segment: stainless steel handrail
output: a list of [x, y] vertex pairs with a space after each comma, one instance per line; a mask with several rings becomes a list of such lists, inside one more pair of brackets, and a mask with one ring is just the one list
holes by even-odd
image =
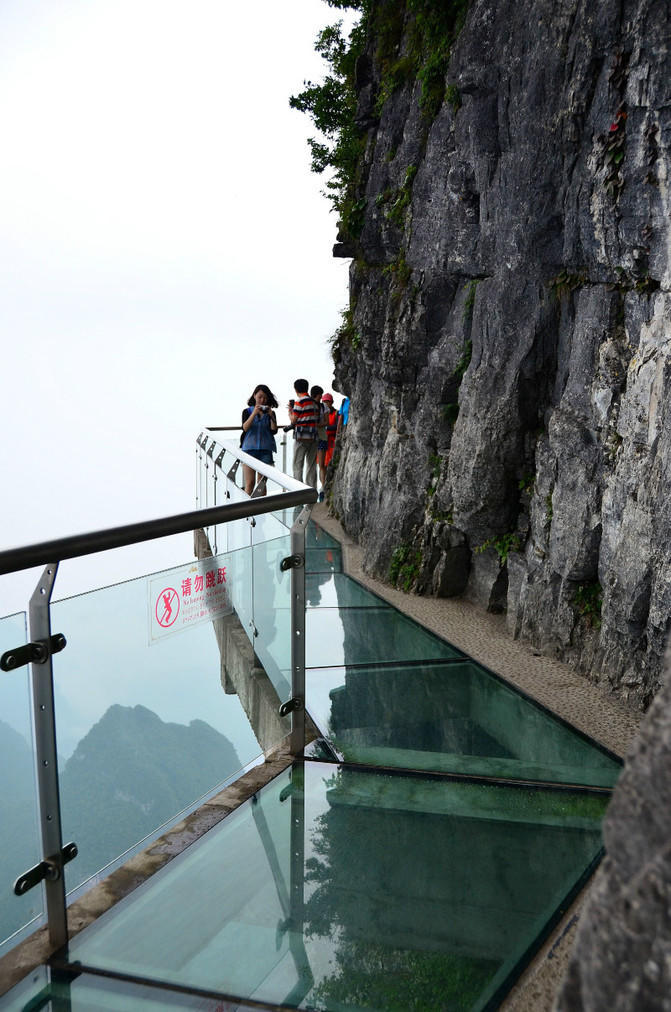
[[[315, 502], [317, 498], [316, 490], [289, 479], [292, 490], [263, 497], [246, 500], [131, 524], [84, 533], [11, 549], [0, 552], [0, 576], [47, 564], [195, 530], [200, 528]], [[241, 459], [255, 460], [238, 450]], [[257, 461], [253, 464], [260, 470], [266, 466]]]
[[[243, 427], [239, 424], [235, 426], [206, 426], [205, 429], [210, 432], [227, 431], [236, 431], [240, 432]], [[281, 429], [291, 424], [289, 420], [285, 422], [278, 422], [278, 428]]]
[[[200, 444], [207, 454], [213, 456], [210, 452], [212, 445], [221, 449], [240, 459], [240, 461], [287, 490], [295, 491], [310, 488], [274, 466], [266, 464], [253, 457], [241, 450], [237, 444], [231, 441], [218, 438], [212, 436], [212, 443], [204, 445]], [[202, 435], [211, 431], [206, 429]]]

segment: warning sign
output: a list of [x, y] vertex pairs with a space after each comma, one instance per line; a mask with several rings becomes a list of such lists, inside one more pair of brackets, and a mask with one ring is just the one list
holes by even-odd
[[196, 624], [229, 614], [233, 611], [230, 599], [226, 556], [220, 556], [196, 561], [188, 565], [169, 570], [148, 579], [149, 642], [152, 644], [175, 632], [179, 632]]
[[179, 615], [180, 605], [179, 594], [171, 587], [167, 587], [161, 591], [156, 601], [155, 612], [158, 623], [161, 628], [170, 628], [174, 623]]

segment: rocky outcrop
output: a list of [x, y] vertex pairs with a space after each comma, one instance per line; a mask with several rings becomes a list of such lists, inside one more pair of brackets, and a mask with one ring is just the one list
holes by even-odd
[[[351, 396], [350, 422], [336, 477], [333, 503], [347, 530], [364, 545], [369, 570], [427, 594], [465, 594], [493, 610], [506, 610], [510, 632], [608, 682], [645, 706], [657, 688], [671, 609], [671, 324], [671, 19], [669, 5], [658, 0], [473, 0], [452, 51], [443, 100], [430, 107], [420, 78], [398, 74], [389, 85], [389, 58], [380, 60], [380, 39], [371, 34], [362, 67], [357, 118], [367, 138], [357, 176], [361, 229], [342, 240], [335, 253], [351, 255], [350, 307], [335, 347], [336, 386]], [[395, 8], [403, 17], [393, 56], [403, 68], [418, 4], [379, 2], [373, 8]]]
[[665, 681], [643, 722], [640, 733], [627, 760], [603, 826], [607, 856], [598, 873], [582, 917], [566, 979], [556, 1006], [559, 1012], [637, 1012], [644, 1009], [671, 1012], [671, 780], [671, 672], [668, 668]]

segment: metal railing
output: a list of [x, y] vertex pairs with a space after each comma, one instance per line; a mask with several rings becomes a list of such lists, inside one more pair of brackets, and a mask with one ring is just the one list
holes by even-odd
[[245, 454], [233, 442], [220, 444], [206, 429], [198, 436], [198, 448], [212, 458], [216, 446], [220, 463], [226, 453], [234, 456], [236, 470], [240, 463], [248, 464], [262, 475], [262, 483], [272, 482], [282, 490], [265, 496], [258, 486], [250, 498], [240, 490], [240, 501], [230, 501], [230, 494], [221, 502], [195, 510], [136, 523], [45, 541], [0, 552], [0, 575], [17, 572], [41, 565], [45, 566], [29, 605], [29, 642], [2, 654], [0, 665], [7, 672], [30, 663], [37, 786], [42, 859], [18, 878], [13, 891], [20, 896], [43, 881], [46, 889], [46, 912], [50, 942], [55, 950], [68, 942], [64, 865], [78, 854], [74, 842], [63, 847], [56, 733], [52, 655], [66, 647], [66, 635], [51, 633], [51, 598], [59, 566], [62, 561], [244, 519], [253, 520], [261, 515], [301, 508], [290, 528], [291, 551], [280, 567], [291, 572], [291, 697], [279, 708], [282, 715], [291, 714], [290, 749], [298, 755], [305, 743], [305, 534], [310, 511], [307, 507], [318, 499], [316, 491]]

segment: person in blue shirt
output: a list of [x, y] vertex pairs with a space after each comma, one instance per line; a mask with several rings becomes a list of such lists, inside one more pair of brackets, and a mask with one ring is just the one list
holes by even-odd
[[[272, 466], [274, 462], [273, 454], [276, 450], [275, 434], [278, 428], [274, 408], [278, 408], [278, 403], [273, 393], [266, 384], [257, 385], [248, 401], [248, 406], [242, 411], [242, 431], [241, 448], [244, 452], [257, 459]], [[253, 467], [243, 464], [244, 483], [247, 494], [251, 496], [256, 483], [263, 476], [255, 471]]]
[[337, 434], [340, 434], [342, 430], [346, 427], [348, 420], [350, 400], [349, 397], [344, 397], [338, 412]]

